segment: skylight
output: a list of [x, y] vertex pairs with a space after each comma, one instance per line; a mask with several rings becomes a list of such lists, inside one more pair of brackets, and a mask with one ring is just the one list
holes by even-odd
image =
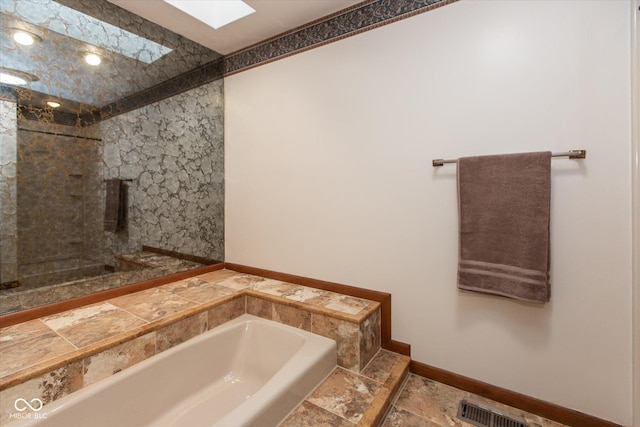
[[255, 12], [253, 8], [241, 0], [212, 0], [208, 1], [196, 0], [163, 0], [166, 2], [188, 14], [211, 27], [218, 29], [223, 26], [247, 16]]
[[103, 49], [149, 64], [172, 51], [171, 49], [130, 32], [50, 0], [22, 0], [16, 1], [0, 0], [0, 12], [19, 18], [30, 23]]

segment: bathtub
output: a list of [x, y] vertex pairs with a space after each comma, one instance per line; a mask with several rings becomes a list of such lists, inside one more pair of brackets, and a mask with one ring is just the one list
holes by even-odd
[[275, 426], [313, 390], [336, 366], [336, 346], [335, 341], [292, 327], [246, 314], [94, 384], [46, 405], [32, 414], [34, 418], [11, 421], [10, 426], [74, 427], [90, 426], [95, 427], [196, 426]]

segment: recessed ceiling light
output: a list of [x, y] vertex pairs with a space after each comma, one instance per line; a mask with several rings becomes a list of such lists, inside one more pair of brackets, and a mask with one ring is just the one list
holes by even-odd
[[2, 72], [0, 72], [0, 83], [2, 83], [12, 85], [24, 85], [28, 82], [26, 80], [22, 78], [8, 73]]
[[18, 44], [29, 46], [33, 44], [37, 41], [41, 41], [41, 38], [34, 34], [24, 30], [18, 29], [13, 29], [13, 38]]
[[90, 65], [95, 66], [99, 65], [101, 63], [101, 59], [99, 55], [92, 53], [88, 53], [90, 54], [86, 54], [84, 58], [86, 62]]
[[1, 67], [0, 68], [0, 83], [11, 85], [22, 85], [39, 80], [40, 79], [36, 76], [17, 70]]
[[215, 29], [219, 29], [223, 26], [256, 12], [253, 8], [241, 0], [225, 0], [211, 1], [189, 0], [163, 0], [166, 2]]
[[46, 103], [49, 107], [53, 108], [57, 108], [61, 106], [61, 104], [55, 101], [47, 101]]

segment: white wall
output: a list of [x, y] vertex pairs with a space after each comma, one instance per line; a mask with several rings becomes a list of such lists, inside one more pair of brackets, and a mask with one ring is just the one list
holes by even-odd
[[[241, 73], [225, 79], [226, 261], [390, 292], [393, 299], [393, 338], [411, 344], [413, 359], [629, 426], [631, 422], [631, 206], [630, 155], [630, 7], [627, 1], [495, 1], [460, 2]], [[457, 228], [455, 164], [434, 170], [431, 159], [494, 153], [586, 148], [589, 157], [583, 161], [559, 159], [552, 162], [552, 301], [542, 307], [494, 297], [461, 293], [456, 290]]]

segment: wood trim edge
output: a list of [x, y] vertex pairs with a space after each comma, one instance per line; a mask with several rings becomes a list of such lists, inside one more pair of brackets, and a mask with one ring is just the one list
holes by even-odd
[[[225, 262], [225, 268], [234, 271], [297, 284], [323, 290], [340, 293], [346, 295], [375, 301], [381, 303], [381, 344], [382, 348], [400, 353], [406, 355], [410, 348], [407, 344], [396, 342], [391, 339], [391, 294], [357, 287], [300, 276], [253, 267], [232, 263]], [[392, 348], [398, 348], [403, 351], [397, 351]]]
[[411, 357], [411, 345], [406, 343], [401, 342], [393, 340], [390, 340], [389, 347], [385, 349], [396, 353], [410, 357]]
[[590, 426], [595, 427], [622, 427], [621, 425], [590, 415], [558, 405], [506, 389], [449, 371], [412, 360], [410, 364], [410, 371], [415, 374], [463, 390], [476, 394], [481, 396], [522, 410], [569, 426], [584, 427]]
[[219, 263], [174, 274], [127, 285], [63, 301], [3, 315], [0, 316], [0, 327], [4, 328], [13, 325], [46, 316], [58, 313], [124, 295], [181, 280], [194, 276], [214, 271], [224, 269], [224, 263]]
[[181, 259], [202, 264], [206, 265], [210, 265], [219, 264], [223, 261], [218, 261], [208, 258], [197, 256], [175, 251], [154, 247], [143, 245], [141, 250], [145, 251], [173, 257], [174, 258]]

